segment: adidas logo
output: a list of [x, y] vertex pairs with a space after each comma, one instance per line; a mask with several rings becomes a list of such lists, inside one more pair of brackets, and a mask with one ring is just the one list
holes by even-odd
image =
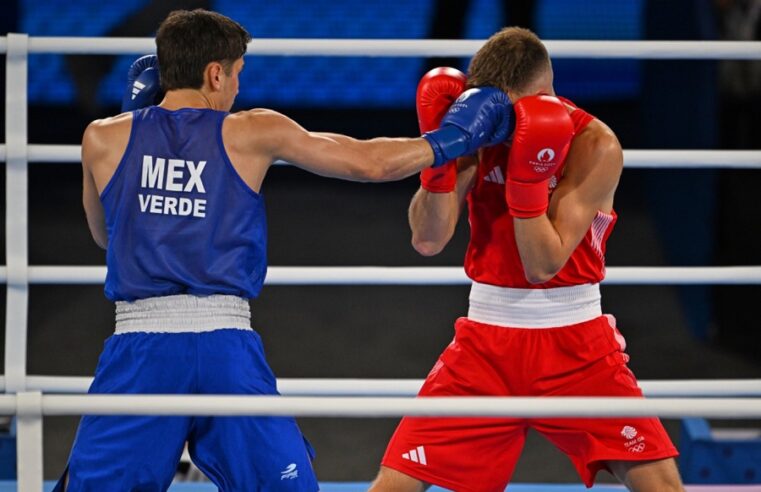
[[484, 181], [500, 184], [505, 184], [504, 176], [500, 167], [495, 167], [484, 177]]
[[143, 88], [145, 88], [145, 84], [142, 83], [138, 81], [136, 81], [133, 83], [131, 99], [134, 100], [139, 93], [140, 93]]
[[423, 465], [427, 465], [427, 462], [425, 454], [424, 447], [419, 445], [416, 449], [412, 449], [408, 452], [402, 454], [403, 459], [409, 460], [415, 463], [419, 463]]

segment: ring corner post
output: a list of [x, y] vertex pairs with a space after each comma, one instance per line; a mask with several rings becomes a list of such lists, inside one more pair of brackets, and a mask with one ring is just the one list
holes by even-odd
[[25, 492], [42, 491], [42, 422], [40, 393], [24, 393], [26, 382], [27, 325], [29, 288], [28, 273], [28, 93], [27, 85], [29, 42], [29, 35], [8, 33], [6, 45], [5, 143], [6, 147], [6, 246], [7, 296], [5, 342], [5, 392], [17, 394], [18, 433], [17, 438], [17, 469], [19, 490]]
[[19, 492], [39, 492], [43, 490], [43, 427], [42, 394], [38, 391], [33, 392], [18, 392], [16, 396], [17, 431], [17, 483]]
[[29, 35], [9, 33], [7, 37], [6, 68], [5, 120], [6, 166], [6, 247], [7, 295], [5, 345], [5, 391], [9, 393], [25, 390], [26, 374], [27, 326], [29, 283], [28, 278], [28, 173], [27, 84]]

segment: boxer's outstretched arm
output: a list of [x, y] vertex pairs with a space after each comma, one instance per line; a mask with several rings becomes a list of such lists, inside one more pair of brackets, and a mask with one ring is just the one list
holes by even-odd
[[258, 154], [264, 151], [271, 160], [282, 159], [315, 174], [355, 181], [388, 181], [401, 179], [417, 172], [433, 163], [434, 155], [430, 144], [422, 138], [377, 138], [370, 140], [359, 140], [344, 135], [309, 132], [292, 120], [274, 111], [259, 109], [249, 111], [240, 117], [245, 118], [250, 152]]
[[623, 155], [621, 147], [613, 132], [596, 119], [573, 142], [566, 161], [564, 176], [552, 195], [547, 213], [528, 219], [514, 218], [515, 237], [527, 280], [533, 283], [543, 283], [553, 278], [564, 265], [589, 229], [598, 211], [609, 213], [613, 205], [613, 198], [623, 166]]
[[249, 160], [270, 163], [275, 159], [283, 159], [316, 174], [356, 181], [387, 181], [401, 179], [430, 166], [440, 166], [456, 158], [476, 152], [480, 147], [504, 141], [510, 131], [509, 100], [505, 93], [493, 87], [482, 87], [468, 90], [461, 95], [442, 119], [440, 128], [424, 133], [421, 138], [377, 138], [369, 140], [358, 140], [347, 136], [309, 132], [285, 116], [271, 110], [257, 109], [233, 115], [225, 123], [225, 143], [232, 146], [235, 154], [245, 154]]
[[[330, 141], [330, 146], [338, 145], [344, 147], [340, 152], [352, 153], [356, 152], [367, 153], [360, 161], [361, 167], [360, 173], [365, 173], [365, 181], [395, 181], [411, 175], [423, 168], [429, 167], [433, 158], [433, 151], [429, 154], [427, 149], [419, 145], [422, 138], [398, 138], [380, 137], [368, 140], [360, 140], [343, 134], [307, 132], [311, 138], [326, 139]], [[323, 174], [329, 177], [347, 178], [330, 174]], [[310, 169], [310, 171], [323, 175], [318, 170]], [[351, 163], [347, 162], [347, 166], [351, 167]], [[414, 147], [409, 145], [414, 142]]]
[[468, 192], [472, 188], [477, 169], [478, 159], [470, 156], [459, 159], [457, 165], [458, 169], [457, 180], [454, 192], [446, 193], [436, 193], [430, 192], [421, 186], [414, 196], [409, 207], [408, 218], [412, 234], [412, 244], [416, 251], [424, 256], [430, 256], [438, 254], [450, 240], [454, 232]]

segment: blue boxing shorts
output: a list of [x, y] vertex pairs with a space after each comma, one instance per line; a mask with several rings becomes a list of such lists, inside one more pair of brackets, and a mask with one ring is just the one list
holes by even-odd
[[[79, 492], [165, 491], [171, 483], [186, 442], [194, 464], [223, 492], [280, 491], [317, 491], [318, 484], [311, 465], [314, 453], [292, 417], [234, 417], [84, 416], [81, 421], [68, 464], [68, 490]], [[265, 360], [260, 336], [249, 328], [176, 333], [127, 332], [114, 335], [106, 341], [89, 394], [214, 394], [277, 395], [276, 378]], [[63, 491], [63, 478], [53, 491]]]

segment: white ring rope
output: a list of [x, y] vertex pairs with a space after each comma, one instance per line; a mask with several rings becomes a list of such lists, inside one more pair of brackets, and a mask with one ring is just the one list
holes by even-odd
[[[274, 267], [269, 267], [265, 285], [468, 285], [472, 282], [465, 274], [462, 267], [382, 267], [368, 266], [346, 267]], [[733, 266], [729, 267], [608, 267], [606, 277], [602, 282], [606, 285], [761, 285], [761, 266]], [[92, 285], [105, 283], [106, 266], [30, 266], [27, 271], [30, 284]], [[0, 269], [0, 284], [6, 282], [7, 270], [3, 265]]]
[[[257, 38], [249, 43], [247, 55], [282, 56], [321, 56], [470, 57], [482, 46], [485, 40], [374, 39], [283, 39]], [[592, 41], [548, 40], [543, 42], [553, 58], [622, 58], [645, 59], [739, 59], [752, 60], [761, 59], [761, 42], [747, 41], [634, 41], [606, 40]], [[117, 38], [29, 36], [29, 53], [104, 54], [143, 54], [156, 52], [154, 38]], [[0, 54], [7, 50], [7, 37], [0, 37]]]
[[[407, 397], [416, 396], [423, 383], [423, 379], [375, 379], [329, 378], [281, 378], [277, 380], [278, 391], [285, 396], [386, 396]], [[761, 397], [761, 379], [715, 379], [711, 380], [640, 380], [639, 384], [646, 397]], [[40, 391], [44, 393], [86, 393], [92, 382], [92, 377], [36, 376], [26, 376], [26, 388], [30, 391]], [[4, 389], [5, 378], [0, 375], [0, 391]]]
[[[327, 379], [305, 378], [280, 378], [277, 383], [279, 392], [286, 396], [416, 396], [424, 381], [420, 379]], [[761, 397], [761, 379], [740, 379], [736, 380], [725, 379], [721, 380], [640, 380], [638, 383], [646, 397]]]
[[[654, 150], [645, 149], [641, 150], [624, 150], [624, 164], [626, 168], [666, 168], [689, 169], [712, 168], [735, 169], [761, 169], [761, 151], [751, 150]], [[74, 163], [79, 164], [81, 160], [81, 145], [62, 145], [30, 144], [28, 148], [28, 159], [30, 163]], [[5, 145], [0, 144], [0, 161], [4, 161], [6, 153]], [[289, 164], [283, 161], [277, 161], [276, 164], [282, 165]]]
[[[577, 417], [631, 417], [656, 416], [665, 418], [704, 417], [727, 419], [761, 418], [761, 398], [734, 399], [724, 398], [678, 398], [646, 399], [642, 398], [556, 397], [527, 398], [523, 397], [441, 397], [409, 398], [387, 397], [383, 398], [248, 396], [207, 395], [41, 395], [41, 415], [184, 415], [197, 416], [208, 415], [231, 416], [254, 415], [316, 417], [393, 417], [410, 416]], [[18, 410], [17, 396], [40, 394], [36, 393], [22, 393], [18, 395], [0, 395], [0, 414], [15, 414]], [[27, 413], [39, 410], [27, 408]]]

